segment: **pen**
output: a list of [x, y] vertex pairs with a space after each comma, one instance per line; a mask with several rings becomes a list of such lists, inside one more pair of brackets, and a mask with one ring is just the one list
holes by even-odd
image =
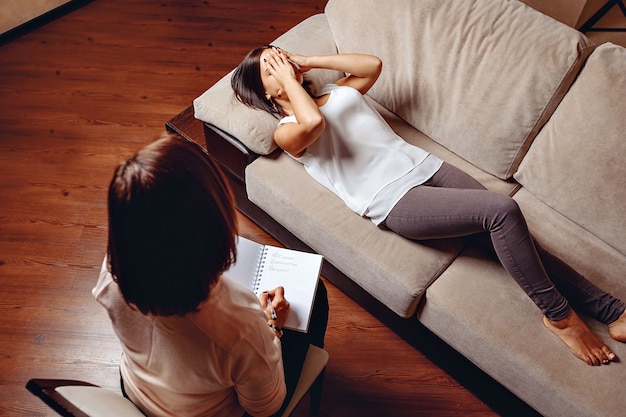
[[268, 302], [271, 314], [271, 318], [272, 320], [276, 320], [277, 318], [277, 316], [272, 304], [272, 299], [270, 294], [266, 291], [266, 292], [268, 295]]

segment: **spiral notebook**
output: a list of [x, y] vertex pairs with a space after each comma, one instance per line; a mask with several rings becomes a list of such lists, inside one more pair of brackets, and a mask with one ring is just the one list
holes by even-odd
[[290, 309], [284, 328], [307, 333], [323, 257], [320, 255], [261, 244], [239, 236], [237, 246], [237, 260], [224, 275], [251, 289], [257, 296], [264, 291], [273, 289], [279, 286], [285, 287], [285, 298], [289, 301]]

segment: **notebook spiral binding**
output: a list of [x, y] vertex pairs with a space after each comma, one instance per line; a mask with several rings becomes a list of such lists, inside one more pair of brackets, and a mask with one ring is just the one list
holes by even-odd
[[260, 289], [260, 283], [263, 273], [265, 266], [267, 256], [265, 247], [263, 247], [260, 252], [258, 258], [257, 264], [254, 276], [253, 288], [253, 292], [258, 296]]

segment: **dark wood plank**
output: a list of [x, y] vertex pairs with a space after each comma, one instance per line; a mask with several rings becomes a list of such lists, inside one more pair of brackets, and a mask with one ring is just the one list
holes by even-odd
[[[164, 132], [166, 122], [189, 106], [192, 100], [234, 67], [250, 48], [271, 41], [306, 17], [322, 12], [327, 0], [248, 0], [216, 1], [178, 0], [97, 0], [0, 46], [0, 213], [0, 414], [10, 416], [56, 416], [23, 387], [33, 377], [81, 379], [119, 391], [118, 363], [121, 350], [104, 311], [90, 296], [107, 246], [106, 190], [115, 165]], [[327, 341], [330, 358], [321, 410], [322, 416], [491, 416], [497, 414], [446, 373], [332, 285], [328, 284], [331, 312]], [[271, 237], [240, 215], [241, 234], [265, 243], [276, 243]], [[298, 408], [296, 416], [307, 416], [305, 403]]]

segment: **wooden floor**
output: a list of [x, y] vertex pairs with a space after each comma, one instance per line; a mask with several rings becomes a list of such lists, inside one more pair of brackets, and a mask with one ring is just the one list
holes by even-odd
[[[30, 377], [79, 378], [119, 391], [118, 364], [121, 350], [103, 309], [90, 296], [106, 249], [106, 189], [115, 166], [164, 131], [164, 124], [233, 67], [250, 48], [271, 41], [304, 18], [322, 11], [326, 0], [253, 0], [201, 1], [98, 0], [0, 46], [0, 316], [0, 416], [56, 416], [23, 387]], [[321, 416], [496, 416], [495, 412], [436, 365], [381, 324], [329, 283], [331, 313], [326, 346], [330, 353]], [[241, 234], [266, 243], [274, 241], [242, 216]], [[297, 416], [306, 416], [306, 406], [299, 407]]]

